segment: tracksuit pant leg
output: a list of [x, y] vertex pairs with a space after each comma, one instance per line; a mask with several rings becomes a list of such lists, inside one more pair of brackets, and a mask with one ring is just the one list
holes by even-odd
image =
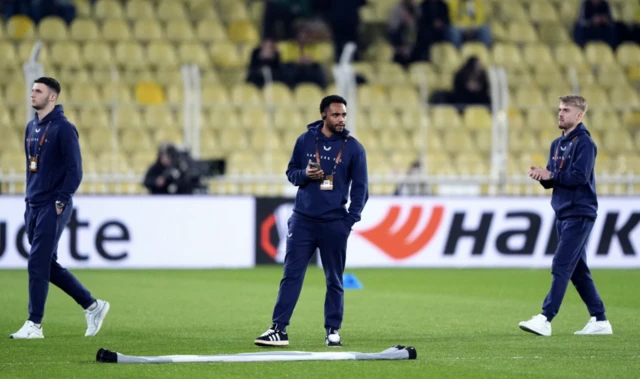
[[59, 287], [85, 309], [91, 305], [95, 300], [87, 289], [68, 271], [57, 263], [57, 246], [62, 233], [70, 218], [73, 206], [69, 202], [62, 214], [57, 215], [55, 205], [51, 203], [40, 207], [32, 208], [28, 207], [26, 217], [26, 230], [31, 247], [28, 259], [29, 289], [29, 320], [38, 324], [42, 322], [43, 315], [50, 282]]
[[288, 228], [286, 244], [286, 253], [284, 263], [284, 274], [281, 280], [279, 291], [273, 313], [272, 322], [277, 324], [279, 329], [284, 331], [289, 324], [293, 312], [299, 298], [308, 264], [318, 246], [318, 224], [302, 218], [294, 214], [288, 221]]
[[594, 223], [593, 219], [576, 217], [556, 221], [556, 226], [558, 237], [558, 245], [552, 263], [552, 272], [553, 278], [551, 288], [543, 303], [543, 313], [550, 322], [558, 313], [570, 280], [573, 282], [582, 299], [586, 304], [591, 315], [603, 319], [605, 311], [603, 303], [597, 291], [586, 262], [586, 244]]
[[344, 306], [343, 274], [345, 270], [347, 241], [351, 231], [343, 219], [323, 223], [321, 230], [322, 235], [319, 241], [320, 255], [326, 279], [326, 294], [324, 307], [325, 325], [327, 333], [329, 328], [340, 329], [343, 320]]

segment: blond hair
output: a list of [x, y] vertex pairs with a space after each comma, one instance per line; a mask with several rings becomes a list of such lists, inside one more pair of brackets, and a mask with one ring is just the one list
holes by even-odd
[[581, 113], [586, 113], [588, 106], [585, 98], [579, 95], [567, 95], [563, 96], [559, 97], [560, 102], [561, 102], [565, 104], [574, 106], [578, 108], [583, 112]]

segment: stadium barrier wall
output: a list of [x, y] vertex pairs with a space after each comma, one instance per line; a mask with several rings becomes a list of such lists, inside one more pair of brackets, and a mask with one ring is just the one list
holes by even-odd
[[[95, 196], [75, 196], [71, 220], [60, 240], [58, 252], [59, 262], [69, 268], [129, 269], [176, 268], [249, 268], [255, 266], [253, 218], [255, 213], [255, 199], [251, 197], [230, 197], [196, 196], [175, 197], [167, 196], [115, 196], [111, 197]], [[24, 231], [25, 198], [13, 196], [0, 196], [0, 268], [26, 268], [29, 244]]]
[[[371, 267], [502, 267], [549, 268], [557, 243], [555, 229], [555, 217], [550, 205], [550, 199], [545, 197], [489, 198], [450, 198], [374, 197], [369, 200], [362, 215], [362, 220], [354, 226], [348, 245], [346, 268]], [[640, 198], [621, 197], [617, 198], [600, 198], [598, 217], [588, 242], [587, 250], [588, 264], [594, 268], [640, 268]], [[258, 198], [256, 206], [256, 263], [283, 263], [287, 220], [293, 208], [293, 199]], [[314, 263], [321, 265], [315, 254]]]
[[[284, 256], [284, 245], [287, 223], [293, 208], [293, 198], [217, 197], [211, 196], [75, 196], [72, 218], [60, 241], [58, 255], [60, 263], [70, 268], [249, 268], [259, 264], [282, 264]], [[554, 227], [555, 220], [548, 198], [504, 198], [374, 197], [369, 200], [362, 217], [362, 221], [356, 224], [349, 240], [347, 267], [504, 267], [549, 268], [557, 242]], [[640, 268], [640, 197], [600, 198], [599, 215], [587, 246], [588, 263], [594, 268]], [[15, 196], [0, 196], [0, 268], [26, 268], [29, 245], [24, 230], [24, 198]], [[312, 263], [320, 265], [317, 254]]]

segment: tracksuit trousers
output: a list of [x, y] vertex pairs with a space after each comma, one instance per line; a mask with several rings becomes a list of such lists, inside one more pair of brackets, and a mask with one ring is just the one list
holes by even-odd
[[343, 285], [343, 274], [345, 266], [347, 242], [351, 230], [345, 221], [341, 219], [323, 222], [310, 221], [295, 214], [288, 221], [288, 228], [284, 266], [284, 275], [280, 283], [280, 287], [273, 314], [273, 321], [283, 331], [288, 325], [302, 289], [303, 282], [307, 267], [316, 249], [320, 249], [320, 256], [324, 270], [326, 281], [326, 294], [324, 308], [325, 328], [340, 329], [342, 323], [344, 298]]
[[590, 273], [586, 260], [586, 244], [595, 221], [589, 218], [574, 217], [556, 221], [556, 227], [558, 238], [558, 245], [552, 263], [552, 272], [553, 278], [551, 288], [543, 303], [543, 313], [550, 322], [558, 313], [570, 280], [573, 284], [586, 305], [590, 315], [595, 317], [599, 320], [605, 320], [605, 308]]
[[61, 214], [57, 215], [55, 204], [51, 203], [38, 207], [27, 206], [25, 217], [25, 228], [31, 248], [28, 259], [29, 289], [29, 320], [40, 325], [42, 321], [50, 281], [74, 299], [84, 309], [88, 308], [95, 300], [87, 289], [66, 269], [57, 262], [57, 248], [60, 237], [70, 219], [73, 207], [70, 201]]

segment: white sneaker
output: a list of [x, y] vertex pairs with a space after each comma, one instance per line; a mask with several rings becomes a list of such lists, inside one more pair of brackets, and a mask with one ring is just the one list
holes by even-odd
[[105, 301], [96, 299], [97, 306], [94, 310], [85, 310], [85, 315], [87, 324], [87, 328], [85, 336], [94, 336], [98, 333], [101, 328], [103, 322], [110, 308], [110, 304]]
[[36, 324], [31, 321], [26, 321], [24, 325], [16, 332], [10, 335], [9, 339], [39, 339], [44, 338], [43, 331], [41, 325], [39, 328]]
[[612, 335], [612, 329], [611, 325], [608, 320], [602, 321], [596, 321], [596, 317], [591, 317], [589, 321], [583, 329], [574, 333], [576, 335]]
[[520, 322], [519, 325], [520, 329], [535, 334], [543, 336], [551, 336], [552, 332], [551, 324], [544, 315], [540, 314], [534, 316], [529, 320]]

